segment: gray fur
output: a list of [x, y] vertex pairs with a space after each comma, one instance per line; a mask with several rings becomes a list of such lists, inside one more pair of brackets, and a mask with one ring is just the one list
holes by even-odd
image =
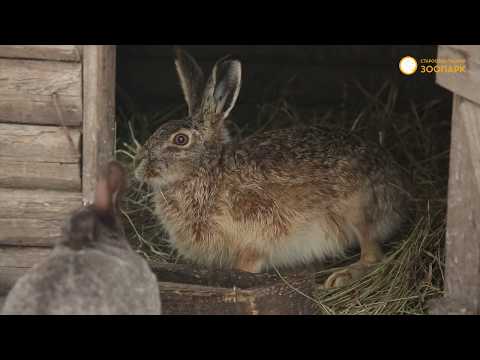
[[132, 251], [107, 245], [90, 249], [74, 250], [64, 246], [60, 246], [55, 249], [49, 259], [35, 267], [19, 280], [7, 297], [3, 311], [4, 314], [59, 315], [113, 315], [160, 314], [160, 300], [157, 282], [155, 277], [144, 260]]
[[[55, 248], [47, 259], [34, 267], [18, 280], [8, 295], [2, 310], [3, 314], [72, 315], [123, 315], [148, 314], [159, 315], [161, 311], [161, 303], [157, 280], [144, 259], [134, 252], [126, 240], [121, 223], [117, 216], [115, 196], [119, 192], [116, 190], [107, 194], [114, 199], [112, 208], [100, 209], [95, 204], [77, 210], [66, 223], [64, 238]], [[105, 190], [97, 186], [97, 193]]]

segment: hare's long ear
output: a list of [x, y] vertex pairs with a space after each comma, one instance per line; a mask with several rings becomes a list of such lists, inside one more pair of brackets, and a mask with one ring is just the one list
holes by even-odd
[[237, 60], [227, 60], [221, 59], [213, 68], [212, 73], [206, 86], [202, 103], [202, 113], [207, 116], [213, 114], [219, 116], [213, 117], [222, 120], [228, 117], [236, 102], [240, 91], [241, 83], [241, 63]]
[[175, 64], [177, 72], [186, 102], [187, 102], [189, 114], [190, 116], [199, 110], [201, 103], [205, 83], [203, 72], [195, 60], [185, 51], [180, 48], [176, 47], [174, 48], [175, 54]]

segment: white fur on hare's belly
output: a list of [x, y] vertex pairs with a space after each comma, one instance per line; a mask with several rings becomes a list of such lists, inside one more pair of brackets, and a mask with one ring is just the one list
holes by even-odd
[[312, 222], [295, 231], [285, 238], [278, 241], [273, 249], [271, 256], [265, 264], [267, 268], [272, 266], [292, 266], [296, 265], [307, 264], [315, 260], [322, 260], [328, 257], [333, 257], [343, 255], [348, 244], [338, 238], [338, 233], [332, 231], [326, 228], [324, 224]]
[[[325, 223], [313, 221], [299, 225], [296, 229], [292, 229], [290, 234], [285, 237], [274, 242], [261, 238], [262, 232], [256, 228], [228, 220], [222, 219], [221, 223], [225, 224], [224, 235], [226, 239], [258, 249], [260, 253], [271, 254], [263, 260], [262, 271], [274, 266], [279, 267], [307, 264], [313, 261], [343, 255], [348, 244], [338, 238], [338, 232], [329, 227]], [[208, 264], [216, 263], [229, 264], [235, 258], [222, 258], [230, 252], [221, 251], [218, 247], [210, 248], [203, 243], [193, 243], [188, 239], [176, 238], [177, 224], [164, 221], [163, 225], [169, 234], [168, 241], [172, 247], [177, 249], [185, 257]]]

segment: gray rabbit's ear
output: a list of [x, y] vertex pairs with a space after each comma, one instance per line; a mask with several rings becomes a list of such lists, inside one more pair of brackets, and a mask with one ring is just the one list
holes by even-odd
[[104, 169], [97, 183], [95, 198], [95, 208], [107, 211], [112, 211], [116, 209], [118, 205], [119, 198], [127, 186], [127, 180], [126, 171], [122, 165], [115, 161], [110, 161]]
[[200, 67], [194, 59], [185, 51], [180, 48], [176, 47], [174, 48], [175, 54], [175, 64], [177, 72], [186, 102], [187, 102], [189, 114], [191, 116], [199, 110], [201, 103], [204, 86], [204, 76]]
[[108, 180], [109, 186], [112, 196], [112, 204], [114, 208], [117, 208], [121, 199], [119, 198], [122, 196], [128, 185], [126, 169], [117, 161], [111, 161], [108, 165]]
[[241, 63], [237, 60], [225, 60], [221, 59], [214, 67], [210, 78], [206, 87], [202, 104], [202, 114], [207, 115], [212, 114], [219, 115], [222, 120], [227, 118], [237, 101], [241, 85]]

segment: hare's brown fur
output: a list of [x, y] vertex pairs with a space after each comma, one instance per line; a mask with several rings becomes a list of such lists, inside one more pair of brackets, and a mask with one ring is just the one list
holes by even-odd
[[[403, 190], [402, 174], [389, 156], [378, 145], [366, 143], [353, 134], [314, 127], [300, 127], [269, 132], [252, 136], [239, 142], [230, 141], [223, 122], [233, 106], [218, 88], [223, 90], [233, 83], [234, 91], [238, 96], [239, 74], [228, 74], [226, 83], [218, 84], [220, 77], [219, 65], [231, 70], [238, 67], [221, 63], [215, 66], [200, 106], [198, 96], [187, 101], [190, 115], [186, 119], [165, 124], [146, 142], [138, 160], [137, 177], [148, 182], [154, 189], [157, 215], [168, 231], [172, 245], [186, 258], [205, 265], [239, 269], [255, 272], [274, 266], [291, 266], [342, 254], [351, 245], [359, 243], [362, 250], [362, 260], [366, 263], [378, 261], [381, 256], [378, 243], [390, 237], [398, 228], [404, 216], [406, 199]], [[192, 140], [185, 147], [170, 144], [176, 133], [184, 133]], [[187, 72], [180, 69], [179, 73], [186, 98], [192, 90], [185, 91], [189, 83], [185, 78]], [[185, 57], [183, 64], [194, 61]], [[197, 102], [197, 110], [190, 105]], [[197, 74], [196, 79], [202, 79], [201, 74]]]
[[[373, 237], [380, 241], [389, 236], [400, 223], [404, 199], [401, 193], [401, 175], [379, 148], [377, 154], [352, 135], [332, 137], [331, 133], [315, 128], [300, 129], [277, 131], [248, 139], [239, 144], [222, 146], [217, 159], [209, 158], [207, 164], [193, 168], [188, 178], [174, 183], [155, 196], [157, 214], [167, 227], [175, 246], [183, 256], [205, 264], [244, 268], [243, 262], [256, 264], [245, 267], [259, 271], [263, 265], [288, 265], [339, 254], [356, 239], [349, 226], [368, 227]], [[300, 255], [302, 245], [308, 248], [307, 239], [324, 245]], [[216, 166], [210, 168], [209, 163], [215, 160]], [[391, 183], [386, 183], [389, 174]], [[308, 239], [315, 236], [319, 239]]]

